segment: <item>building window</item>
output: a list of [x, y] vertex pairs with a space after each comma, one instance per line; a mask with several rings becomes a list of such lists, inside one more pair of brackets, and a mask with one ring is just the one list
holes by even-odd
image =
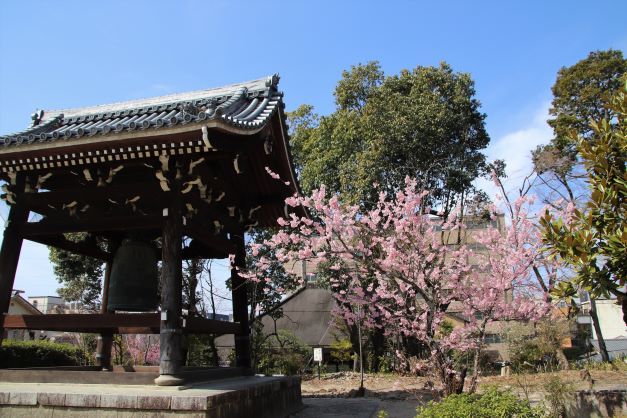
[[467, 245], [467, 246], [470, 250], [477, 251], [483, 251], [487, 250], [487, 249], [485, 245], [477, 242], [473, 242]]
[[501, 336], [498, 334], [486, 334], [485, 339], [485, 343], [488, 344], [501, 343], [502, 341]]

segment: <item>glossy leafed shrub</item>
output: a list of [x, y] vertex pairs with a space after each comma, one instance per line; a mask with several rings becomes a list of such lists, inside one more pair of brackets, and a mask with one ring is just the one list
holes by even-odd
[[528, 401], [520, 399], [509, 391], [501, 391], [494, 387], [488, 389], [484, 394], [470, 394], [466, 393], [457, 395], [451, 395], [438, 402], [431, 401], [426, 406], [419, 408], [416, 418], [465, 418], [469, 417], [478, 418], [538, 418], [544, 416], [543, 412], [539, 409], [531, 407]]

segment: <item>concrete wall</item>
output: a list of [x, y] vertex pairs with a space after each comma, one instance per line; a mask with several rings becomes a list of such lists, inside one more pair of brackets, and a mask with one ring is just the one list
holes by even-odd
[[603, 390], [601, 391], [579, 391], [574, 394], [574, 399], [567, 405], [566, 416], [575, 418], [584, 417], [627, 417], [627, 392], [624, 390]]
[[[608, 352], [610, 359], [620, 358], [623, 356], [627, 356], [627, 339], [605, 339], [606, 348]], [[593, 358], [598, 361], [601, 361], [601, 357], [598, 353], [599, 349], [597, 340], [592, 340], [591, 342], [597, 352], [597, 353]]]

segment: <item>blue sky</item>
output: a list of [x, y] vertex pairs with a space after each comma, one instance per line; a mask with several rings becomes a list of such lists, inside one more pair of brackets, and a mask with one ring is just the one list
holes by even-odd
[[[395, 74], [401, 69], [447, 61], [456, 71], [471, 72], [492, 141], [487, 155], [508, 161], [512, 184], [527, 170], [529, 150], [550, 138], [551, 132], [544, 122], [551, 97], [550, 88], [560, 67], [574, 64], [593, 50], [613, 48], [627, 51], [627, 1], [487, 1], [479, 2], [457, 1], [425, 2], [317, 1], [105, 1], [1, 1], [0, 6], [0, 135], [26, 128], [35, 109], [76, 107], [211, 87], [252, 79], [278, 72], [288, 111], [305, 102], [313, 105], [323, 115], [334, 110], [332, 91], [343, 70], [359, 62], [379, 60], [386, 74]], [[57, 287], [43, 247], [29, 243], [24, 246], [15, 287], [32, 294], [52, 294]], [[6, 207], [1, 207], [0, 214], [6, 218]]]

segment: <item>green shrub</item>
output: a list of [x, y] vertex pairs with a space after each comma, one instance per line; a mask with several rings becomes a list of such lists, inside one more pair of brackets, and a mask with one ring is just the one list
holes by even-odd
[[493, 418], [497, 417], [502, 418], [538, 418], [543, 416], [541, 410], [531, 407], [528, 401], [521, 400], [509, 391], [500, 391], [496, 388], [492, 387], [487, 390], [484, 394], [469, 394], [451, 395], [439, 402], [431, 401], [425, 406], [418, 409], [416, 418]]
[[510, 357], [512, 368], [517, 371], [532, 370], [536, 371], [541, 363], [543, 357], [543, 353], [535, 339], [529, 339], [520, 341], [510, 347]]
[[340, 363], [342, 363], [350, 361], [352, 357], [352, 345], [349, 339], [343, 339], [341, 340], [337, 340], [332, 342], [330, 347], [331, 351], [330, 353], [332, 359]]
[[186, 365], [191, 366], [201, 366], [205, 367], [210, 366], [217, 366], [219, 363], [219, 357], [217, 349], [215, 345], [215, 336], [204, 334], [202, 335], [187, 335], [187, 344], [188, 348]]
[[270, 335], [265, 337], [260, 344], [255, 344], [256, 348], [255, 359], [256, 357], [256, 368], [258, 373], [262, 373], [267, 375], [276, 374], [294, 375], [303, 373], [308, 361], [312, 354], [312, 349], [304, 343], [288, 330], [279, 329], [276, 335]]
[[564, 382], [557, 376], [552, 376], [543, 386], [545, 394], [544, 400], [548, 411], [548, 416], [552, 418], [560, 418], [566, 415], [566, 406], [574, 391], [574, 387], [572, 383]]
[[89, 363], [86, 353], [78, 347], [68, 344], [56, 343], [44, 340], [36, 341], [20, 341], [4, 340], [0, 349], [0, 368], [44, 367], [49, 366], [73, 366], [84, 365]]
[[593, 371], [614, 371], [627, 372], [627, 357], [614, 358], [611, 362], [606, 362], [590, 360], [586, 361], [581, 361], [576, 364], [577, 368], [584, 368]]

